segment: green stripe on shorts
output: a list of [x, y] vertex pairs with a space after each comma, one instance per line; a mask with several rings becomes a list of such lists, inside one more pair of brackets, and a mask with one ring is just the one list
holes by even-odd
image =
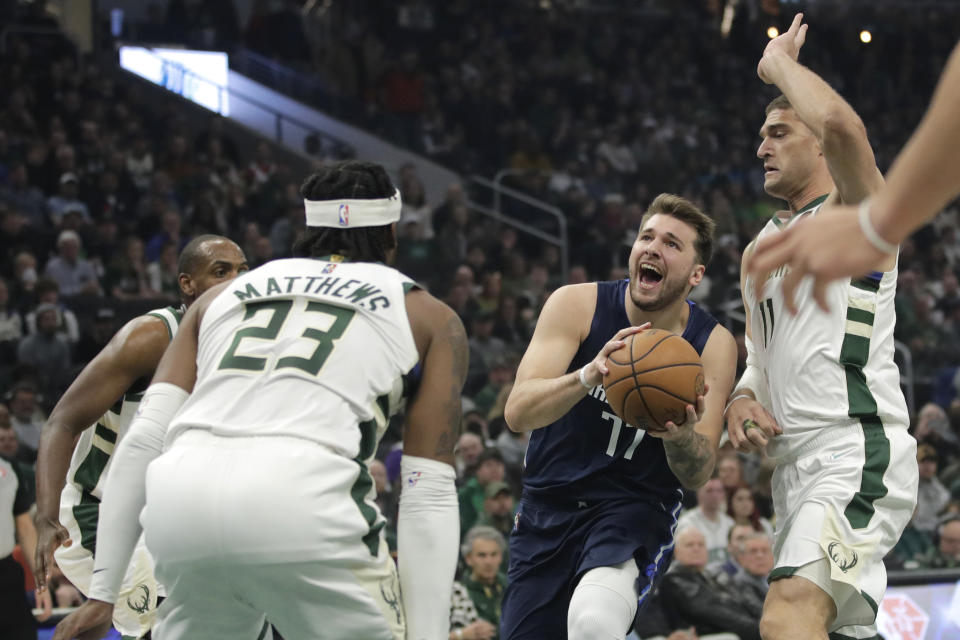
[[[888, 491], [883, 482], [883, 476], [890, 463], [890, 443], [885, 434], [883, 423], [878, 416], [877, 403], [869, 388], [864, 370], [869, 356], [870, 338], [849, 331], [851, 321], [858, 324], [858, 332], [865, 326], [871, 333], [875, 314], [854, 307], [851, 303], [847, 310], [848, 330], [844, 336], [840, 354], [840, 364], [844, 365], [848, 398], [848, 415], [859, 420], [864, 433], [865, 459], [860, 486], [843, 513], [854, 530], [867, 527], [875, 512], [874, 502], [887, 495]], [[854, 287], [866, 289], [853, 281]]]
[[[379, 548], [379, 534], [385, 523], [384, 521], [375, 524], [378, 514], [377, 510], [364, 500], [374, 484], [367, 467], [366, 461], [374, 455], [376, 448], [376, 440], [378, 427], [376, 419], [359, 423], [361, 437], [358, 456], [353, 460], [360, 466], [360, 472], [350, 492], [361, 513], [368, 525], [368, 532], [361, 538], [373, 557], [377, 556]], [[384, 419], [388, 416], [388, 396], [377, 397], [377, 403], [383, 411]]]

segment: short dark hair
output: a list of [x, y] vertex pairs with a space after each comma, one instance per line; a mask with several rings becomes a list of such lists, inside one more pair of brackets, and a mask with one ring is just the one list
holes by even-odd
[[691, 202], [677, 195], [666, 193], [661, 193], [651, 203], [643, 217], [640, 224], [641, 230], [652, 215], [663, 214], [676, 218], [694, 228], [697, 236], [695, 247], [700, 265], [708, 265], [713, 256], [714, 233], [716, 225], [714, 221]]
[[769, 115], [770, 112], [776, 109], [793, 109], [792, 105], [789, 100], [785, 95], [781, 94], [772, 100], [767, 106], [765, 110], [765, 115]]
[[[381, 226], [344, 229], [325, 227], [309, 227], [300, 233], [293, 245], [293, 256], [316, 258], [333, 254], [342, 255], [354, 261], [371, 262], [386, 262], [388, 253], [396, 247], [396, 239], [390, 224]], [[307, 178], [301, 187], [300, 194], [304, 199], [318, 201], [342, 199], [379, 199], [392, 197], [396, 190], [384, 168], [379, 164], [357, 161], [346, 161], [323, 167]]]
[[193, 275], [200, 269], [205, 256], [202, 251], [202, 247], [205, 243], [210, 241], [227, 240], [227, 238], [213, 234], [204, 234], [196, 237], [189, 241], [180, 254], [178, 262], [178, 272]]

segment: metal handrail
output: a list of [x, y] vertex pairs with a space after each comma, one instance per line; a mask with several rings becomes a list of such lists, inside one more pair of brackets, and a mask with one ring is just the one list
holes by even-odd
[[275, 120], [275, 140], [282, 144], [283, 123], [286, 122], [299, 127], [320, 137], [330, 140], [352, 150], [352, 145], [325, 132], [317, 130], [314, 126], [286, 114], [260, 101], [226, 86], [221, 85], [188, 69], [181, 64], [164, 58], [153, 53], [149, 47], [141, 47], [161, 62], [165, 76], [170, 69], [184, 77], [207, 84], [216, 88], [218, 93], [218, 108], [222, 106], [224, 95], [241, 100], [272, 115]]
[[[507, 223], [514, 227], [557, 246], [560, 252], [562, 277], [565, 282], [569, 274], [569, 247], [566, 217], [560, 209], [522, 192], [475, 174], [470, 176], [471, 182], [492, 190], [494, 194], [494, 209], [482, 208], [485, 212], [493, 212], [497, 213], [497, 219]], [[500, 194], [508, 196], [533, 208], [541, 211], [555, 218], [558, 224], [558, 234], [553, 235], [503, 215]]]

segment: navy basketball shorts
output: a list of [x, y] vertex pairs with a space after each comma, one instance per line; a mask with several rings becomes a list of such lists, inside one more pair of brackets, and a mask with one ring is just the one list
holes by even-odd
[[594, 501], [574, 499], [548, 502], [541, 497], [533, 498], [525, 495], [521, 501], [510, 540], [509, 584], [503, 599], [500, 638], [504, 640], [565, 639], [567, 635], [567, 610], [575, 587], [585, 572], [598, 567], [618, 565], [634, 557], [640, 570], [637, 588], [641, 608], [656, 579], [669, 567], [673, 549], [673, 534], [680, 508], [679, 502], [664, 506], [643, 502], [635, 497]]

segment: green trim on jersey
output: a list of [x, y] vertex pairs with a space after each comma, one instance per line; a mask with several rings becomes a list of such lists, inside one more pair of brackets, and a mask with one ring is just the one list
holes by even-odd
[[845, 508], [844, 515], [854, 530], [867, 527], [875, 512], [874, 502], [887, 495], [888, 490], [883, 481], [883, 476], [890, 463], [890, 443], [885, 433], [883, 424], [878, 415], [877, 403], [869, 388], [864, 371], [868, 360], [870, 343], [875, 317], [873, 302], [850, 298], [846, 318], [846, 328], [840, 354], [840, 364], [844, 367], [848, 399], [848, 416], [859, 419], [864, 434], [865, 460], [859, 489]]
[[829, 194], [825, 194], [816, 198], [800, 209], [785, 221], [775, 214], [771, 217], [771, 220], [778, 229], [783, 229], [794, 219], [798, 216], [809, 211], [824, 202], [828, 198]]
[[[384, 520], [376, 523], [378, 513], [376, 509], [365, 502], [366, 497], [373, 485], [373, 480], [369, 473], [366, 462], [374, 455], [376, 449], [378, 426], [376, 418], [359, 424], [361, 437], [358, 456], [353, 460], [360, 466], [360, 472], [350, 491], [352, 497], [368, 525], [368, 531], [362, 538], [371, 555], [376, 557], [380, 546], [379, 535], [385, 524]], [[389, 398], [386, 394], [377, 398], [376, 402], [386, 420], [389, 415]]]
[[[85, 493], [91, 491], [96, 487], [111, 456], [117, 439], [117, 433], [101, 423], [97, 423], [95, 430], [95, 436], [88, 453], [74, 475], [73, 480]], [[105, 443], [98, 446], [97, 438], [101, 438]]]
[[412, 281], [402, 282], [403, 291], [405, 295], [406, 294], [413, 290], [418, 290], [422, 288], [415, 282]]
[[851, 284], [856, 288], [873, 293], [877, 293], [879, 291], [880, 281], [865, 277], [864, 278], [854, 279], [851, 280]]
[[829, 640], [881, 640], [881, 637], [878, 635], [874, 635], [867, 638], [857, 638], [836, 632], [830, 632], [828, 635]]
[[[147, 312], [145, 315], [158, 318], [163, 321], [168, 333], [168, 338], [172, 340], [181, 321], [184, 313], [184, 305], [179, 307], [175, 307], [171, 306]], [[176, 327], [171, 324], [171, 320], [176, 323]], [[171, 317], [168, 317], [164, 312], [169, 313]]]
[[75, 520], [81, 533], [81, 538], [80, 543], [82, 547], [94, 554], [96, 550], [97, 527], [99, 512], [100, 501], [94, 496], [85, 491], [81, 494], [80, 503], [72, 507], [72, 512]]
[[167, 331], [168, 335], [168, 339], [172, 340], [174, 334], [169, 321], [165, 316], [159, 313], [155, 312], [148, 312], [146, 315], [154, 317], [162, 320]]
[[816, 198], [800, 209], [796, 212], [795, 216], [806, 212], [810, 210], [823, 203], [828, 198], [829, 194], [825, 194]]

